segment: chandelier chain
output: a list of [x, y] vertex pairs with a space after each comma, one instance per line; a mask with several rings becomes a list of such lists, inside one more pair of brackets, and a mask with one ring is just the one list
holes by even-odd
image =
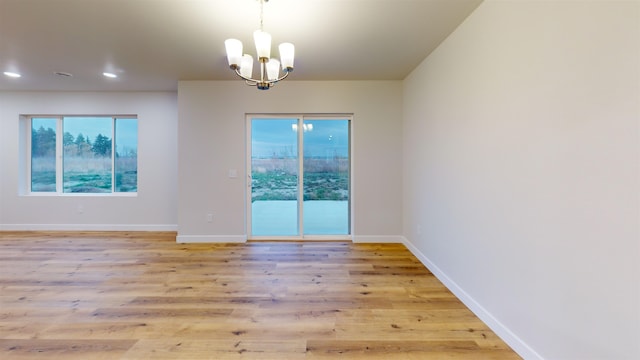
[[259, 0], [260, 4], [260, 31], [263, 31], [263, 9], [265, 0]]

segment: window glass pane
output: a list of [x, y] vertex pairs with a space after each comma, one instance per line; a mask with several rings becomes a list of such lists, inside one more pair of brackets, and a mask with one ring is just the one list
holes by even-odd
[[63, 122], [63, 129], [64, 133], [63, 140], [63, 193], [99, 193], [112, 192], [112, 134], [113, 122], [111, 117], [64, 117]]
[[253, 235], [260, 236], [291, 236], [299, 234], [298, 223], [298, 162], [297, 119], [252, 119], [251, 128], [251, 205], [252, 219], [251, 230]]
[[115, 122], [115, 164], [115, 192], [137, 192], [137, 142], [138, 134], [137, 119], [133, 118], [125, 119], [118, 118]]
[[56, 192], [56, 138], [57, 118], [31, 118], [32, 135], [31, 142], [31, 192]]
[[305, 120], [303, 125], [304, 147], [303, 151], [304, 155], [303, 168], [304, 209], [303, 226], [305, 234], [320, 235], [338, 235], [349, 234], [349, 170], [350, 166], [349, 153], [349, 120], [335, 119], [337, 120]]

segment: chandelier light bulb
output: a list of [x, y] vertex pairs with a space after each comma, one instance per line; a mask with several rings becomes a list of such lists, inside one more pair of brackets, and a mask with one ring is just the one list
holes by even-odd
[[276, 59], [271, 59], [266, 63], [267, 69], [267, 76], [269, 80], [274, 80], [278, 78], [280, 67], [280, 62]]
[[268, 33], [261, 30], [256, 30], [254, 33], [254, 38], [256, 49], [257, 54], [259, 59], [263, 59], [264, 58], [269, 59], [271, 50], [271, 35]]
[[294, 62], [294, 55], [295, 49], [293, 43], [283, 43], [279, 45], [280, 62], [281, 61], [283, 71], [292, 71]]
[[240, 67], [240, 74], [244, 77], [250, 78], [252, 77], [253, 65], [253, 58], [250, 54], [247, 54], [243, 55]]
[[236, 39], [226, 39], [225, 44], [229, 66], [232, 68], [237, 67], [241, 63], [243, 44], [242, 46], [242, 42]]

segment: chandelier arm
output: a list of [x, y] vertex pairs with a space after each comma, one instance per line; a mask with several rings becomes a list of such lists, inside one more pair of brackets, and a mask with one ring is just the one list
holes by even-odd
[[272, 80], [268, 79], [266, 72], [266, 68], [265, 63], [261, 61], [261, 79], [259, 80], [244, 76], [240, 73], [240, 68], [236, 66], [230, 68], [233, 69], [237, 76], [245, 80], [246, 85], [252, 86], [256, 86], [259, 90], [266, 90], [273, 86], [278, 82], [288, 77], [291, 71], [291, 69], [284, 70], [284, 74], [277, 78]]
[[247, 77], [243, 76], [240, 72], [239, 69], [233, 69], [237, 76], [243, 79], [247, 82], [247, 85], [256, 86], [256, 84], [261, 82], [266, 83], [272, 84], [272, 85], [288, 77], [291, 72], [292, 71], [285, 71], [283, 76], [273, 80], [265, 80], [264, 78], [260, 80]]
[[247, 82], [247, 85], [255, 86], [261, 80], [258, 80], [250, 78], [244, 76], [240, 73], [239, 69], [234, 69], [235, 72], [237, 76], [243, 79]]
[[[285, 74], [280, 77], [276, 79], [272, 80], [265, 80], [264, 78], [264, 74], [260, 74], [262, 75], [262, 79], [260, 80], [255, 79], [244, 76], [240, 73], [240, 69], [233, 69], [233, 70], [236, 74], [239, 77], [249, 82], [256, 83], [262, 82], [271, 83], [276, 83], [285, 79], [292, 72], [290, 71], [286, 71], [283, 73]], [[249, 84], [252, 85], [256, 85], [254, 84]]]
[[275, 85], [278, 82], [285, 79], [285, 78], [289, 76], [290, 72], [288, 72], [288, 71], [284, 73], [284, 75], [274, 80], [268, 80], [267, 82], [271, 84], [271, 85]]
[[274, 82], [278, 82], [285, 79], [287, 77], [288, 77], [291, 71], [285, 71], [283, 76], [275, 80], [274, 81]]

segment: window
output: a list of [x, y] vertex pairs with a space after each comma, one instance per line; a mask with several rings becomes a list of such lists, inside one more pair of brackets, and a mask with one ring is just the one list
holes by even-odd
[[137, 193], [137, 118], [133, 116], [33, 116], [28, 118], [31, 130], [29, 153], [29, 181], [31, 193]]

